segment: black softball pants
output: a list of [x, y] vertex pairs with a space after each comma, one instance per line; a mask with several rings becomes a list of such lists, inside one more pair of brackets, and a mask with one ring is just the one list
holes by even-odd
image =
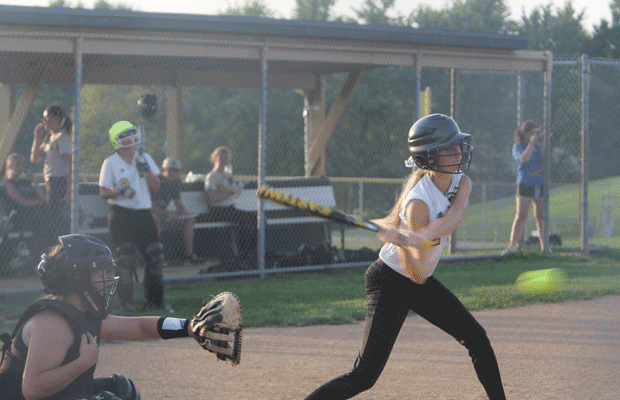
[[147, 302], [147, 306], [159, 307], [163, 305], [164, 301], [164, 285], [163, 278], [159, 275], [151, 272], [157, 268], [156, 262], [147, 252], [148, 245], [159, 242], [158, 231], [150, 209], [145, 209], [135, 210], [113, 205], [110, 209], [108, 216], [109, 232], [115, 248], [120, 245], [126, 243], [133, 243], [142, 255], [146, 262], [144, 270], [144, 279], [145, 297]]
[[351, 371], [326, 383], [305, 399], [348, 399], [372, 387], [379, 377], [388, 359], [400, 330], [410, 310], [414, 311], [423, 318], [452, 336], [460, 343], [467, 348], [477, 375], [491, 400], [506, 399], [496, 358], [484, 328], [480, 325], [455, 295], [432, 276], [422, 285], [416, 284], [384, 264], [381, 260], [377, 260], [367, 270], [365, 275], [367, 304], [367, 309], [360, 353]]

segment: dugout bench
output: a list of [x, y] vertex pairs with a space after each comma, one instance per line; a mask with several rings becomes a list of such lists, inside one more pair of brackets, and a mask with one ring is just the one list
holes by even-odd
[[[246, 232], [251, 231], [256, 235], [257, 205], [257, 180], [251, 180], [244, 183], [241, 192], [234, 201], [234, 208], [238, 217], [251, 226], [242, 226], [237, 222], [229, 220], [216, 206], [209, 206], [206, 201], [206, 196], [203, 182], [182, 183], [181, 198], [185, 207], [190, 214], [197, 214], [194, 223], [194, 251], [199, 257], [209, 259], [232, 259], [241, 252], [249, 250], [242, 248], [243, 244], [239, 242], [237, 233], [241, 230]], [[293, 210], [264, 202], [266, 234], [265, 241], [265, 249], [267, 253], [288, 253], [297, 251], [302, 245], [310, 247], [322, 245], [331, 246], [331, 224], [325, 220]], [[99, 188], [97, 183], [80, 183], [79, 192], [82, 215], [79, 233], [88, 234], [98, 237], [111, 245], [107, 224], [107, 217], [110, 205], [99, 196]], [[267, 180], [267, 184], [277, 189], [308, 200], [331, 207], [336, 206], [333, 188], [328, 178], [288, 178], [282, 179]], [[163, 230], [162, 235], [166, 257], [171, 261], [182, 257], [182, 245], [180, 232]], [[174, 210], [174, 205], [172, 201], [168, 209]]]

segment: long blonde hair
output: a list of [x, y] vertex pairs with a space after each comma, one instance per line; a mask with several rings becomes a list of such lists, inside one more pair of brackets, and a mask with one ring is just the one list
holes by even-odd
[[402, 209], [402, 204], [410, 191], [425, 175], [428, 175], [429, 171], [421, 168], [413, 171], [408, 178], [395, 204], [386, 217], [371, 221], [386, 229], [392, 228], [397, 229], [400, 227], [400, 219], [399, 215]]

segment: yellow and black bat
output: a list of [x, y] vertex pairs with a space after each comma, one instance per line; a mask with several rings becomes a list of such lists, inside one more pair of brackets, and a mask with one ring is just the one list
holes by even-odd
[[[263, 185], [258, 190], [257, 196], [276, 204], [289, 207], [309, 214], [315, 216], [323, 218], [333, 222], [355, 227], [361, 228], [376, 232], [380, 232], [383, 228], [378, 225], [343, 212], [337, 209], [315, 203], [277, 190], [267, 185]], [[428, 249], [436, 245], [439, 241], [427, 241], [422, 248]]]

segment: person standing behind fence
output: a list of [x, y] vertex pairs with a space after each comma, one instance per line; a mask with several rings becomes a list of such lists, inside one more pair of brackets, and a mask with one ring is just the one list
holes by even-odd
[[[407, 161], [407, 167], [418, 167], [410, 175], [398, 200], [387, 217], [376, 222], [384, 228], [377, 236], [385, 242], [377, 259], [365, 273], [367, 308], [360, 351], [351, 371], [324, 384], [306, 398], [331, 400], [351, 398], [373, 386], [382, 372], [391, 353], [397, 337], [409, 312], [413, 311], [454, 338], [468, 350], [478, 378], [491, 400], [502, 400], [506, 399], [496, 358], [488, 337], [484, 329], [455, 295], [442, 284], [433, 274], [447, 241], [447, 236], [457, 229], [467, 208], [472, 186], [471, 180], [463, 174], [469, 167], [473, 148], [470, 144], [471, 135], [462, 133], [453, 119], [443, 114], [432, 114], [417, 121], [411, 128], [408, 135], [408, 145], [411, 156]], [[436, 243], [429, 250], [422, 247], [429, 241]], [[414, 375], [409, 378], [412, 388], [417, 383]]]
[[[151, 193], [152, 205], [152, 213], [158, 228], [159, 236], [162, 237], [162, 229], [169, 228], [180, 228], [183, 235], [184, 257], [192, 263], [196, 263], [200, 262], [199, 257], [193, 252], [194, 224], [193, 220], [184, 205], [180, 195], [182, 183], [180, 178], [181, 174], [181, 164], [176, 158], [168, 157], [163, 161], [160, 178], [161, 182], [161, 187], [159, 191]], [[168, 210], [167, 208], [171, 200], [175, 203], [176, 211]]]
[[[71, 134], [73, 125], [71, 119], [58, 104], [47, 107], [44, 111], [42, 121], [34, 128], [34, 138], [31, 151], [30, 159], [32, 163], [38, 163], [44, 161], [43, 173], [46, 185], [47, 194], [48, 214], [52, 219], [49, 223], [52, 237], [56, 237], [68, 233], [70, 229], [69, 222], [70, 218], [68, 204], [71, 194], [72, 164], [72, 145]], [[44, 131], [48, 131], [47, 135], [43, 136]]]
[[109, 129], [109, 138], [116, 152], [103, 162], [99, 178], [100, 196], [111, 204], [108, 219], [110, 235], [114, 246], [115, 260], [119, 277], [117, 291], [123, 312], [129, 313], [136, 312], [133, 296], [133, 277], [137, 278], [136, 269], [139, 251], [145, 260], [144, 283], [146, 302], [144, 309], [162, 309], [170, 312], [174, 311], [170, 305], [164, 302], [163, 270], [166, 265], [162, 244], [159, 239], [157, 228], [151, 210], [152, 205], [150, 192], [159, 192], [161, 184], [159, 177], [160, 171], [150, 155], [146, 153], [140, 155], [134, 147], [140, 142], [140, 135], [134, 125], [127, 121], [119, 121]]
[[543, 213], [544, 209], [543, 188], [544, 182], [542, 164], [542, 145], [538, 140], [541, 127], [532, 120], [527, 120], [514, 132], [514, 143], [512, 151], [513, 156], [518, 163], [517, 178], [516, 212], [511, 231], [509, 247], [504, 250], [503, 255], [517, 250], [520, 238], [522, 237], [531, 204], [534, 203], [534, 214], [538, 231], [541, 248], [543, 248]]

